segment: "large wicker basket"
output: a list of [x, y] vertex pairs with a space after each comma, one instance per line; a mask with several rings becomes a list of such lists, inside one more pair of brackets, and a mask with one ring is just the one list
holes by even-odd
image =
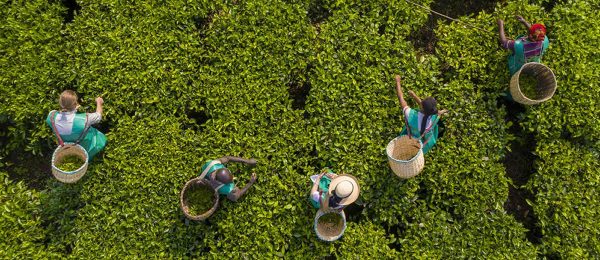
[[[186, 217], [192, 220], [204, 220], [210, 217], [216, 210], [218, 206], [219, 202], [219, 195], [217, 191], [212, 188], [207, 180], [199, 178], [195, 178], [188, 181], [183, 188], [180, 194], [180, 206], [183, 212]], [[202, 187], [203, 186], [208, 187], [215, 192], [213, 193], [214, 199], [214, 203], [212, 207], [207, 211], [199, 215], [191, 215], [189, 211], [188, 205], [188, 201], [185, 193], [194, 189]]]
[[[83, 177], [87, 170], [88, 164], [88, 153], [81, 145], [73, 143], [64, 143], [64, 145], [56, 148], [53, 153], [51, 163], [52, 173], [56, 179], [64, 183], [72, 183], [76, 182]], [[67, 172], [60, 169], [55, 165], [60, 164], [65, 157], [73, 155], [79, 157], [85, 162], [79, 169], [72, 171]]]
[[[388, 159], [389, 165], [393, 172], [399, 177], [405, 179], [411, 178], [419, 174], [424, 167], [424, 158], [422, 148], [423, 146], [421, 140], [414, 138], [410, 138], [406, 135], [395, 138], [389, 142], [386, 148], [386, 152]], [[415, 156], [408, 160], [404, 160], [395, 158], [394, 152], [398, 147], [401, 151], [411, 155], [416, 153]]]
[[[531, 62], [523, 65], [512, 77], [510, 83], [510, 93], [515, 102], [527, 105], [534, 105], [549, 100], [554, 94], [557, 87], [557, 82], [554, 73], [546, 66], [540, 63], [535, 62]], [[519, 80], [522, 73], [533, 76], [537, 80], [536, 87], [536, 97], [526, 97], [522, 92], [519, 85]]]
[[[331, 242], [336, 240], [342, 237], [347, 225], [345, 215], [343, 211], [341, 211], [330, 209], [327, 210], [319, 209], [316, 214], [314, 221], [314, 229], [317, 236], [320, 240]], [[341, 223], [333, 227], [333, 229], [325, 227], [319, 224], [319, 220], [324, 214], [332, 213], [340, 215], [342, 219]]]

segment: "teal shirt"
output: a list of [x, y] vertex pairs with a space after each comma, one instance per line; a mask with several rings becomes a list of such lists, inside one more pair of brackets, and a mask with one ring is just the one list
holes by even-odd
[[540, 63], [542, 57], [549, 46], [549, 40], [547, 36], [544, 38], [541, 49], [539, 55], [533, 56], [526, 59], [525, 54], [524, 43], [520, 39], [525, 36], [519, 35], [515, 41], [514, 46], [514, 50], [512, 54], [508, 58], [508, 63], [510, 74], [511, 76], [517, 72], [525, 63], [532, 62], [536, 62]]
[[[310, 200], [312, 206], [317, 209], [321, 207], [321, 203], [325, 198], [327, 194], [329, 186], [331, 182], [331, 179], [325, 175], [323, 175], [323, 176], [320, 180], [319, 185], [317, 191], [319, 192], [319, 196], [318, 200], [314, 200], [316, 199], [312, 197], [312, 193], [311, 195]], [[325, 170], [329, 173], [335, 173], [330, 169]]]
[[[224, 164], [221, 163], [216, 160], [211, 160], [213, 161], [207, 161], [202, 167], [200, 172], [200, 176], [210, 165], [210, 169], [208, 169], [206, 175], [205, 173], [204, 179], [210, 180], [210, 175], [215, 171], [222, 168], [226, 168]], [[231, 182], [232, 183], [224, 184], [217, 190], [219, 194], [226, 195], [227, 195], [232, 192], [235, 187], [235, 183]]]
[[[438, 115], [432, 115], [429, 120], [435, 124], [431, 128], [429, 132], [427, 132], [421, 140], [424, 145], [423, 148], [423, 153], [425, 154], [429, 152], [437, 142], [438, 134]], [[419, 127], [419, 118], [418, 116], [419, 110], [416, 109], [406, 108], [411, 110], [408, 113], [408, 123], [410, 127], [412, 137], [419, 138], [421, 135]], [[400, 135], [406, 135], [407, 131], [406, 126], [404, 126], [402, 131]]]
[[[81, 139], [79, 144], [89, 153], [88, 162], [105, 147], [107, 141], [106, 136], [95, 128], [90, 126], [85, 136]], [[71, 134], [67, 135], [60, 135], [64, 142], [76, 142], [82, 133], [85, 129], [86, 121], [87, 120], [86, 113], [76, 113], [73, 122], [71, 130]], [[54, 116], [55, 123], [56, 123], [59, 112], [51, 111], [48, 115], [46, 119], [46, 123], [52, 130], [54, 132], [52, 128], [51, 117], [54, 112], [56, 112]]]

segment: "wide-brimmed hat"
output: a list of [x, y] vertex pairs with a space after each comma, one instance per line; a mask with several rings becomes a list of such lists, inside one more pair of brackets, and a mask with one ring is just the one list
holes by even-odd
[[360, 193], [360, 190], [357, 179], [353, 176], [347, 174], [343, 174], [338, 176], [332, 180], [329, 186], [328, 193], [332, 197], [334, 194], [342, 200], [338, 203], [341, 205], [348, 205], [354, 202], [358, 197]]

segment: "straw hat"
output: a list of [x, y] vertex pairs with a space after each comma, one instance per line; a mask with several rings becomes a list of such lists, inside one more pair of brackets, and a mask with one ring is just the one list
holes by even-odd
[[360, 190], [357, 179], [353, 176], [347, 174], [343, 174], [338, 176], [332, 180], [329, 186], [328, 194], [333, 197], [333, 191], [337, 197], [341, 198], [340, 205], [348, 205], [354, 202], [358, 197], [360, 193]]

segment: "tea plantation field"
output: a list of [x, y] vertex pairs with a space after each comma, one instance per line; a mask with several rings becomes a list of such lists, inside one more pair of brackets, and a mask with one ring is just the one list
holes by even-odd
[[[67, 258], [295, 258], [385, 259], [389, 258], [600, 259], [600, 79], [600, 3], [596, 0], [463, 1], [423, 0], [418, 2], [460, 19], [460, 23], [442, 19], [404, 0], [347, 1], [343, 0], [268, 0], [238, 1], [174, 0], [168, 1], [94, 0], [6, 0], [0, 2], [0, 258], [24, 259]], [[57, 143], [43, 120], [51, 109], [58, 109], [57, 97], [65, 89], [77, 90], [88, 113], [95, 109], [94, 98], [101, 95], [105, 101], [103, 121], [97, 128], [107, 134], [108, 144], [78, 183], [67, 185], [56, 181], [49, 172], [50, 156]], [[542, 62], [554, 70], [559, 86], [552, 100], [527, 108], [503, 101], [502, 95], [508, 84], [507, 52], [498, 46], [496, 19], [504, 19], [510, 38], [526, 32], [514, 17], [518, 13], [531, 22], [545, 22], [552, 43]], [[388, 166], [384, 147], [404, 126], [394, 88], [394, 74], [402, 74], [404, 87], [424, 97], [436, 96], [439, 108], [450, 110], [443, 122], [445, 131], [435, 147], [426, 157], [426, 169], [417, 177], [407, 180], [397, 179]], [[203, 162], [227, 155], [258, 159], [255, 169], [230, 164], [239, 186], [248, 181], [253, 170], [259, 180], [237, 204], [222, 199], [219, 210], [205, 222], [187, 221], [179, 207], [179, 193], [186, 181], [198, 175]], [[358, 177], [362, 195], [356, 203], [345, 209], [349, 224], [342, 239], [328, 244], [317, 239], [312, 227], [315, 211], [307, 200], [311, 184], [309, 176], [326, 166]]]

